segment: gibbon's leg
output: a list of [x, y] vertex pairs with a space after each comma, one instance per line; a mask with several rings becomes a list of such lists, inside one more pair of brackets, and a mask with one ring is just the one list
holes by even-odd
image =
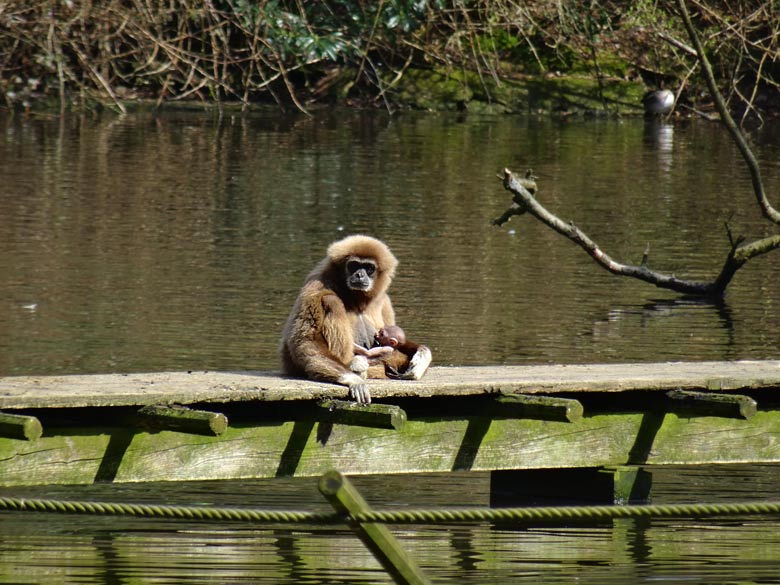
[[[317, 348], [312, 348], [301, 362], [301, 366], [307, 377], [311, 379], [347, 386], [352, 399], [360, 403], [370, 404], [371, 400], [367, 384], [361, 374], [349, 370], [335, 359], [324, 354]], [[363, 359], [366, 363], [367, 370], [367, 360]], [[302, 348], [305, 354], [305, 347]], [[358, 358], [363, 356], [355, 356]]]
[[407, 342], [402, 350], [397, 349], [389, 356], [382, 359], [383, 367], [383, 372], [376, 372], [375, 368], [370, 368], [368, 374], [369, 378], [381, 378], [388, 377], [396, 379], [417, 380], [421, 379], [429, 367], [432, 360], [432, 355], [430, 349], [424, 345], [418, 345], [411, 342]]
[[371, 400], [369, 391], [365, 379], [365, 372], [368, 368], [368, 360], [363, 356], [354, 356], [354, 339], [352, 331], [353, 327], [341, 300], [335, 293], [322, 295], [321, 300], [324, 312], [319, 329], [332, 355], [336, 356], [336, 360], [331, 360], [340, 372], [338, 376], [334, 381], [339, 384], [348, 386], [351, 398], [359, 403], [370, 404]]
[[388, 379], [387, 370], [387, 366], [383, 363], [379, 363], [377, 364], [369, 365], [368, 369], [366, 373], [367, 378], [372, 379]]
[[315, 380], [343, 385], [348, 387], [352, 399], [362, 403], [370, 403], [370, 396], [366, 384], [361, 375], [350, 370], [349, 367], [354, 356], [350, 319], [344, 306], [336, 294], [331, 291], [316, 290], [312, 284], [309, 290], [303, 290], [286, 326], [282, 348], [282, 368], [287, 374], [306, 377]]
[[427, 346], [421, 345], [414, 354], [406, 370], [399, 374], [399, 379], [404, 379], [417, 380], [421, 379], [429, 367], [432, 360], [432, 354], [430, 350]]

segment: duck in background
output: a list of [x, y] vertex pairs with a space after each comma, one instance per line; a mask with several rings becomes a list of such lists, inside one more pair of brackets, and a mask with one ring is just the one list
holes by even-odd
[[643, 97], [643, 103], [646, 116], [652, 116], [665, 115], [672, 111], [675, 103], [675, 98], [674, 94], [671, 90], [665, 89], [662, 84], [660, 89], [648, 92]]

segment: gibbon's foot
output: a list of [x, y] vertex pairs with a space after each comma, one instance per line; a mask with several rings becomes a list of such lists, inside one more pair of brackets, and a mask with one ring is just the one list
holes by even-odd
[[371, 404], [371, 399], [367, 383], [361, 383], [359, 384], [354, 384], [349, 386], [350, 397], [351, 396], [353, 400], [360, 404]]
[[367, 383], [358, 374], [352, 373], [342, 375], [339, 379], [337, 383], [348, 386], [350, 397], [358, 403], [363, 404], [370, 404], [371, 400]]
[[426, 346], [420, 346], [412, 358], [408, 368], [402, 373], [398, 375], [398, 379], [413, 380], [417, 380], [421, 379], [427, 370], [432, 360], [432, 355], [430, 349]]

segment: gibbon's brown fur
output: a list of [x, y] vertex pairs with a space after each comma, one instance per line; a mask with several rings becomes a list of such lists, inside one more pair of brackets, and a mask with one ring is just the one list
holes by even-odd
[[[354, 343], [370, 348], [375, 332], [386, 325], [395, 325], [395, 316], [391, 301], [386, 292], [395, 274], [397, 260], [385, 244], [375, 238], [355, 234], [333, 243], [328, 248], [326, 257], [309, 273], [297, 298], [284, 328], [281, 351], [283, 373], [349, 386], [351, 395], [360, 402], [371, 401], [363, 377], [351, 369], [354, 357]], [[348, 287], [348, 263], [355, 261], [375, 264], [377, 270], [372, 274], [370, 286], [366, 291]], [[385, 377], [385, 367], [390, 372], [404, 372], [410, 364], [412, 355], [397, 351], [368, 370], [368, 377]], [[408, 351], [413, 355], [418, 348], [424, 348], [423, 357], [410, 376], [420, 378], [430, 362], [430, 350], [407, 341]]]

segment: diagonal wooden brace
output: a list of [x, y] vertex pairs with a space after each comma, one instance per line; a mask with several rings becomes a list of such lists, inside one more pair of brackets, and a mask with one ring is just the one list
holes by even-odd
[[[389, 529], [384, 524], [370, 523], [359, 523], [353, 521], [350, 525], [364, 544], [374, 555], [384, 568], [398, 584], [415, 584], [424, 585], [430, 582], [413, 560], [409, 556]], [[370, 508], [367, 503], [346, 477], [336, 470], [324, 473], [319, 482], [319, 490], [337, 512], [351, 517], [358, 513], [369, 512]]]

